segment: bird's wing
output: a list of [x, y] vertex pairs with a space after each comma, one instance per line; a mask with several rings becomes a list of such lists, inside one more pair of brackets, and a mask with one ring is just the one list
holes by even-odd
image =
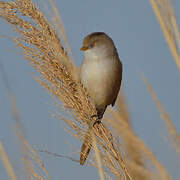
[[120, 87], [121, 87], [122, 77], [122, 69], [123, 69], [121, 61], [118, 62], [120, 62], [119, 66], [120, 65], [118, 69], [119, 76], [117, 76], [116, 82], [119, 83], [119, 87], [118, 85], [116, 91], [115, 89], [116, 92], [115, 93], [116, 95], [111, 105], [112, 105], [112, 108], [115, 104], [116, 100], [119, 93]]

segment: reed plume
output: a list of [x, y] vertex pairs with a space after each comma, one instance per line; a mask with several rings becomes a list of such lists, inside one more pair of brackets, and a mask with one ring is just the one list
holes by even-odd
[[[79, 80], [79, 70], [72, 60], [70, 49], [66, 40], [65, 33], [59, 32], [56, 28], [63, 30], [62, 25], [60, 21], [60, 17], [57, 13], [57, 9], [53, 6], [55, 12], [56, 18], [53, 18], [54, 25], [51, 24], [45, 16], [31, 0], [18, 0], [14, 1], [0, 1], [0, 17], [4, 19], [17, 33], [17, 37], [11, 37], [18, 47], [21, 48], [25, 58], [41, 75], [35, 79], [53, 96], [61, 103], [57, 103], [57, 107], [66, 112], [56, 117], [64, 120], [70, 129], [75, 138], [83, 140], [89, 125], [90, 117], [96, 113], [94, 105], [91, 101], [86, 91]], [[88, 159], [88, 163], [98, 168], [100, 176], [100, 179], [114, 179], [112, 178], [127, 180], [135, 179], [142, 180], [149, 180], [154, 179], [169, 180], [171, 178], [161, 163], [157, 159], [155, 155], [151, 151], [136, 135], [131, 125], [128, 109], [123, 95], [119, 95], [116, 109], [110, 109], [108, 117], [103, 118], [103, 122], [99, 124], [96, 123], [87, 137], [90, 146], [96, 153], [91, 153]], [[23, 138], [24, 137], [20, 135], [22, 144], [35, 156], [41, 166], [43, 167], [39, 158], [34, 153], [34, 151]], [[30, 173], [40, 179], [40, 177], [31, 170]], [[27, 167], [32, 167], [31, 163], [27, 163]], [[66, 49], [63, 45], [62, 38], [66, 45]], [[177, 54], [175, 59], [178, 65]], [[175, 39], [171, 37], [172, 42]], [[151, 167], [147, 166], [151, 163]], [[50, 2], [54, 5], [52, 1]]]
[[162, 31], [167, 42], [170, 50], [178, 68], [180, 71], [180, 53], [179, 55], [180, 47], [180, 34], [177, 23], [175, 13], [173, 6], [172, 0], [150, 0], [150, 2], [154, 11], [155, 14], [160, 24]]
[[[58, 36], [53, 27], [41, 11], [35, 6], [31, 0], [16, 0], [18, 1], [0, 2], [0, 17], [6, 20], [6, 22], [12, 26], [14, 30], [18, 33], [19, 37], [12, 37], [13, 41], [23, 50], [24, 54], [24, 58], [40, 73], [40, 78], [36, 80], [51, 93], [58, 98], [62, 104], [75, 119], [66, 118], [65, 121], [74, 131], [75, 135], [82, 139], [86, 129], [87, 129], [90, 117], [96, 113], [94, 106], [90, 100], [86, 91], [82, 86], [77, 77], [78, 71], [76, 66], [70, 59]], [[120, 177], [124, 176], [130, 179], [125, 164], [122, 160], [121, 154], [114, 148], [113, 143], [111, 137], [111, 133], [102, 123], [95, 125], [93, 133], [98, 137], [97, 143], [101, 145], [105, 150], [109, 149], [111, 156], [112, 160], [116, 162], [121, 169], [122, 167], [122, 172], [117, 172], [116, 175]]]

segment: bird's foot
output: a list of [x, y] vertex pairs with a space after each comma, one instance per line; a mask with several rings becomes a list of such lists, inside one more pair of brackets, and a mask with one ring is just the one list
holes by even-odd
[[99, 118], [97, 114], [95, 114], [91, 116], [91, 119], [95, 118]]
[[[100, 120], [98, 115], [96, 114], [95, 114], [91, 116], [90, 123], [89, 124], [90, 128], [93, 128], [96, 124], [100, 124], [101, 122], [101, 120]], [[96, 118], [96, 119], [95, 120], [95, 118]]]

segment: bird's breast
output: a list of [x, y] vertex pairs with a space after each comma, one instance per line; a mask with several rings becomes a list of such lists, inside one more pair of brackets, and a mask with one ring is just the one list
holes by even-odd
[[119, 83], [117, 81], [117, 76], [121, 76], [120, 71], [117, 70], [118, 66], [117, 65], [118, 60], [95, 58], [95, 57], [90, 59], [88, 58], [85, 59], [81, 67], [81, 81], [87, 90], [91, 97], [95, 102], [96, 105], [100, 106], [104, 106], [112, 103], [114, 94], [113, 93], [114, 90]]
[[88, 86], [87, 89], [89, 89], [89, 87], [91, 84], [93, 88], [99, 90], [101, 86], [102, 89], [103, 83], [111, 73], [112, 69], [111, 64], [107, 61], [103, 61], [98, 59], [94, 59], [88, 60], [85, 59], [83, 64], [81, 68], [81, 78], [82, 82], [86, 88], [86, 86]]

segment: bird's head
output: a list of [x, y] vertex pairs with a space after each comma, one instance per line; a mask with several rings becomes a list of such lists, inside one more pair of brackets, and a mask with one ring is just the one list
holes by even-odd
[[85, 51], [85, 55], [98, 56], [104, 56], [113, 55], [116, 50], [116, 49], [112, 40], [108, 35], [103, 32], [95, 32], [86, 36], [83, 41], [83, 45], [81, 49], [79, 50]]

